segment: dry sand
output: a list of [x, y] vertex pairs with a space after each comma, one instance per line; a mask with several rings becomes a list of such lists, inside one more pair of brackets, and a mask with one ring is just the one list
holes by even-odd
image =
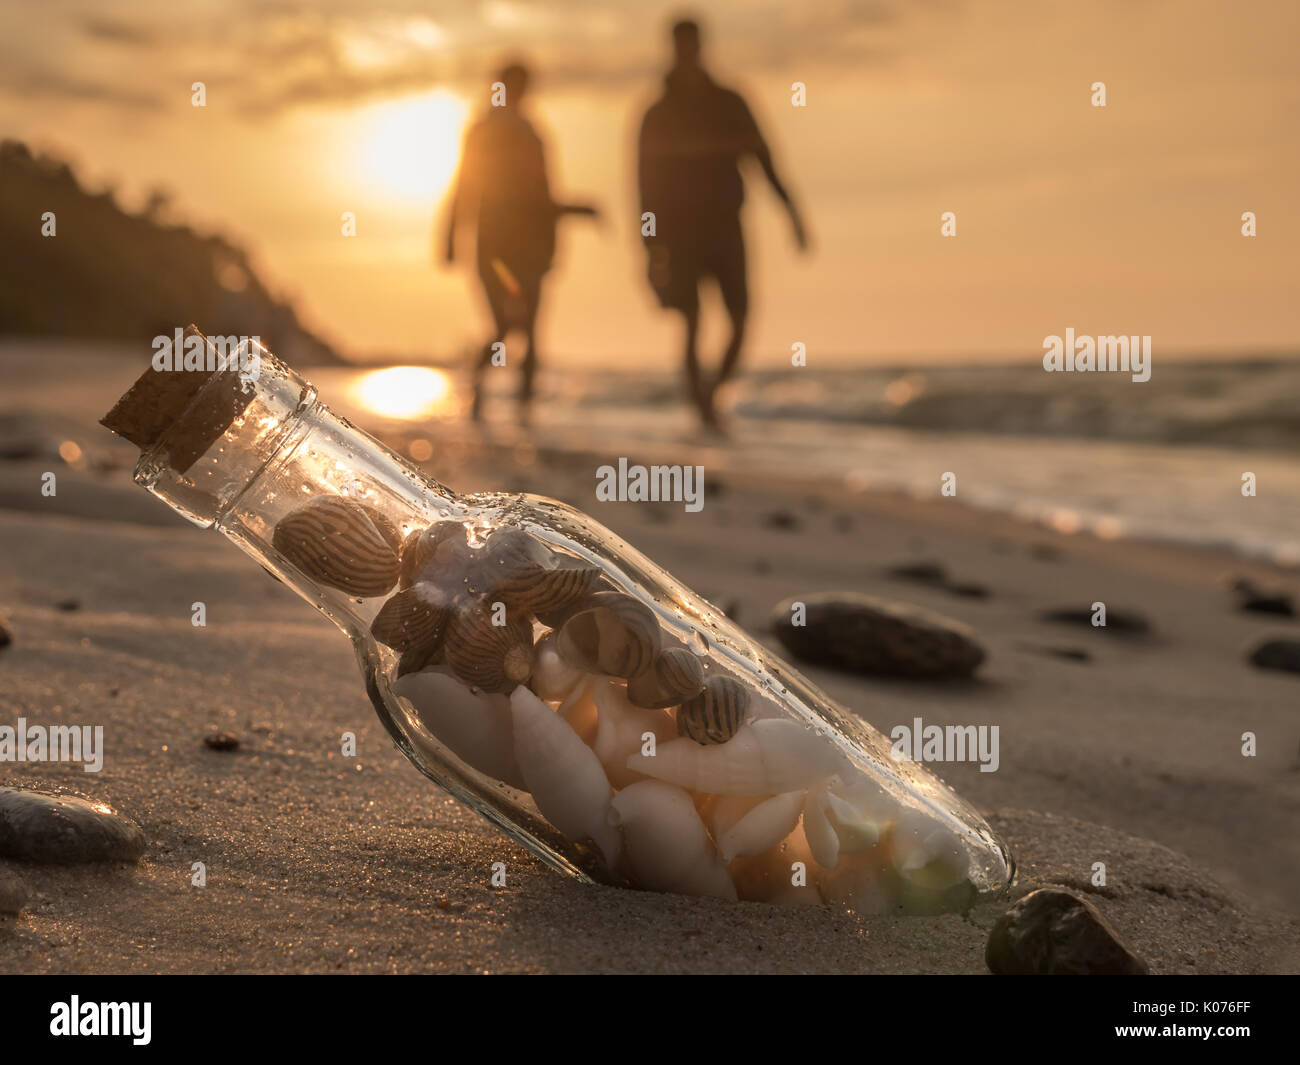
[[[108, 757], [99, 775], [66, 765], [0, 765], [0, 784], [66, 791], [111, 803], [143, 825], [151, 844], [138, 867], [57, 869], [14, 865], [35, 892], [28, 913], [0, 925], [0, 970], [20, 972], [211, 971], [846, 972], [982, 972], [985, 936], [1007, 901], [993, 901], [964, 916], [890, 918], [629, 892], [571, 882], [552, 873], [436, 789], [397, 753], [368, 705], [345, 637], [215, 534], [187, 527], [115, 470], [76, 469], [33, 459], [0, 462], [0, 601], [15, 643], [0, 652], [0, 722], [104, 724]], [[1220, 582], [1226, 574], [1250, 573], [1297, 591], [1295, 579], [1219, 555], [1061, 536], [969, 510], [954, 501], [917, 502], [880, 495], [841, 499], [775, 486], [730, 485], [695, 515], [674, 504], [596, 504], [592, 458], [528, 455], [458, 442], [434, 457], [433, 472], [458, 490], [531, 489], [585, 508], [765, 638], [767, 611], [785, 596], [848, 588], [919, 604], [971, 624], [990, 653], [976, 682], [956, 685], [872, 681], [814, 669], [808, 675], [883, 731], [912, 721], [1001, 725], [1001, 769], [984, 775], [972, 765], [944, 766], [950, 784], [986, 812], [1016, 853], [1021, 873], [1013, 896], [1047, 883], [1083, 890], [1159, 973], [1300, 971], [1300, 677], [1251, 669], [1241, 649], [1266, 634], [1295, 634], [1300, 623], [1236, 613]], [[1157, 629], [1148, 640], [1036, 621], [1040, 609], [1098, 601], [1143, 612]], [[917, 559], [941, 559], [956, 577], [989, 586], [984, 600], [886, 579], [883, 567]], [[238, 734], [238, 752], [212, 752], [201, 741], [214, 728]], [[772, 528], [765, 516], [779, 510], [797, 515], [797, 530]], [[58, 496], [39, 495], [40, 472], [58, 470]], [[357, 734], [360, 757], [339, 756], [342, 732]], [[1088, 879], [1095, 861], [1107, 864], [1108, 886], [1095, 890]], [[1043, 647], [1087, 650], [1087, 662], [1051, 656]], [[488, 886], [494, 861], [507, 863], [507, 887]], [[1244, 730], [1258, 734], [1258, 757], [1241, 756]], [[207, 604], [207, 628], [190, 625], [193, 602]], [[207, 887], [190, 886], [194, 861], [206, 863]]]

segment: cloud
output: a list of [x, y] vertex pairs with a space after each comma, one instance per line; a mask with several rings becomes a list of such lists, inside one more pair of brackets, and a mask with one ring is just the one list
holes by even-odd
[[39, 99], [80, 102], [89, 101], [114, 104], [123, 107], [142, 110], [157, 110], [163, 108], [163, 98], [156, 93], [76, 78], [48, 69], [21, 69], [0, 67], [0, 91], [8, 92], [26, 99]]
[[114, 19], [96, 16], [89, 16], [82, 21], [81, 28], [85, 35], [95, 40], [130, 46], [151, 46], [155, 41], [155, 36], [150, 30]]

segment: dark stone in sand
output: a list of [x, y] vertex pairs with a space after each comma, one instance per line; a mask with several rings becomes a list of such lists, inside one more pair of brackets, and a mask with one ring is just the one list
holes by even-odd
[[922, 561], [894, 566], [886, 569], [886, 575], [892, 579], [909, 581], [931, 585], [943, 585], [948, 579], [948, 573], [946, 567], [938, 562]]
[[0, 623], [0, 648], [9, 646], [12, 642], [12, 636], [9, 630], [2, 620]]
[[945, 585], [947, 591], [960, 597], [967, 598], [984, 599], [989, 597], [991, 593], [987, 586], [973, 582], [958, 582]]
[[1291, 617], [1296, 613], [1293, 601], [1289, 594], [1279, 591], [1263, 591], [1248, 580], [1242, 579], [1235, 582], [1234, 589], [1238, 596], [1238, 607], [1241, 611]]
[[793, 512], [782, 508], [768, 513], [763, 516], [763, 524], [769, 528], [784, 531], [797, 531], [802, 525], [801, 519]]
[[1093, 626], [1092, 621], [1094, 610], [1090, 607], [1071, 607], [1055, 609], [1042, 612], [1040, 618], [1046, 621], [1082, 625], [1118, 634], [1148, 634], [1151, 630], [1150, 624], [1145, 616], [1135, 611], [1114, 610], [1107, 606], [1104, 626]]
[[1039, 889], [1025, 896], [1000, 917], [992, 929], [986, 948], [985, 962], [993, 973], [1003, 975], [1144, 975], [1149, 973], [1148, 966], [1090, 902], [1068, 892], [1054, 889]]
[[17, 873], [0, 866], [0, 914], [17, 915], [26, 904], [30, 896], [30, 892], [26, 883]]
[[136, 861], [144, 852], [146, 840], [141, 827], [102, 804], [94, 804], [79, 798], [47, 795], [19, 789], [0, 788], [0, 857], [47, 864], [67, 864], [104, 861]]
[[55, 608], [64, 612], [73, 612], [78, 611], [81, 607], [80, 601], [74, 598], [65, 598], [55, 602]]
[[1089, 651], [1080, 648], [1047, 646], [1033, 648], [1050, 656], [1073, 661], [1086, 662], [1091, 660], [1091, 655]]
[[1300, 673], [1300, 640], [1288, 639], [1271, 639], [1261, 643], [1249, 654], [1249, 660], [1255, 667], [1291, 672]]
[[[803, 661], [870, 675], [944, 679], [969, 677], [986, 657], [970, 629], [955, 621], [913, 606], [855, 593], [823, 593], [785, 600], [772, 613], [772, 630], [787, 650]], [[792, 604], [798, 600], [806, 604], [805, 626], [792, 624]]]
[[234, 734], [226, 730], [205, 735], [203, 742], [207, 748], [217, 751], [233, 751], [238, 749], [240, 745], [240, 739]]

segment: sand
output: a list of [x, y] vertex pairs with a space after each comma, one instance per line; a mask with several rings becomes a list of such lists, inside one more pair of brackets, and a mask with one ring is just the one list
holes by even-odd
[[[68, 765], [0, 765], [0, 784], [69, 792], [109, 802], [144, 826], [150, 847], [136, 867], [42, 868], [8, 862], [34, 889], [27, 913], [0, 923], [0, 970], [15, 972], [455, 971], [465, 972], [984, 972], [984, 939], [1008, 900], [992, 900], [965, 916], [891, 918], [621, 891], [561, 879], [435, 788], [395, 750], [366, 701], [346, 638], [217, 535], [190, 527], [130, 483], [127, 468], [72, 468], [38, 457], [0, 462], [0, 607], [15, 643], [0, 652], [0, 721], [104, 724], [108, 755], [99, 775]], [[1221, 580], [1246, 573], [1296, 591], [1296, 578], [1215, 554], [1059, 535], [970, 510], [960, 504], [732, 483], [695, 515], [674, 504], [597, 504], [592, 456], [534, 457], [461, 438], [435, 457], [433, 471], [458, 490], [530, 489], [582, 506], [721, 606], [768, 644], [767, 612], [785, 596], [847, 588], [925, 606], [972, 625], [990, 654], [976, 681], [962, 685], [872, 680], [810, 668], [808, 676], [884, 731], [910, 721], [1000, 725], [1001, 767], [945, 766], [944, 778], [984, 812], [1016, 853], [1020, 872], [1012, 897], [1046, 884], [1085, 892], [1158, 973], [1300, 971], [1300, 677], [1251, 669], [1241, 650], [1266, 634], [1295, 635], [1297, 622], [1236, 613]], [[1145, 613], [1156, 630], [1147, 640], [1037, 621], [1039, 610], [1096, 601]], [[987, 585], [989, 598], [971, 599], [885, 577], [885, 566], [924, 559], [942, 560], [955, 577]], [[241, 737], [237, 752], [209, 751], [202, 737], [221, 728]], [[58, 471], [58, 496], [39, 496], [39, 475]], [[342, 732], [357, 734], [359, 758], [339, 756]], [[106, 446], [95, 462], [112, 466], [130, 452]], [[1087, 662], [1049, 655], [1046, 647], [1086, 650]], [[1257, 733], [1258, 756], [1241, 756], [1244, 730]], [[506, 863], [507, 886], [490, 887], [490, 866]], [[191, 603], [206, 603], [207, 627], [191, 625]], [[796, 514], [795, 529], [772, 527], [776, 510]], [[193, 862], [205, 863], [207, 886], [191, 886]], [[1106, 887], [1090, 883], [1094, 862], [1106, 863]]]

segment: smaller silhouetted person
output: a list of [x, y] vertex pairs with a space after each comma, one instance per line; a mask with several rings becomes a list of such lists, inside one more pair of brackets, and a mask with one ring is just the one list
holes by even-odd
[[[748, 312], [746, 261], [740, 214], [744, 193], [739, 161], [753, 155], [790, 215], [797, 247], [805, 249], [807, 242], [800, 215], [776, 172], [768, 148], [747, 105], [737, 93], [716, 84], [701, 65], [699, 25], [685, 19], [672, 26], [674, 64], [666, 76], [663, 96], [647, 111], [640, 130], [638, 172], [642, 212], [655, 214], [655, 235], [644, 235], [649, 255], [649, 279], [662, 306], [681, 312], [685, 326], [685, 366], [689, 393], [707, 429], [720, 429], [715, 401], [718, 390], [736, 371]], [[700, 282], [708, 276], [716, 279], [731, 323], [731, 337], [714, 378], [706, 381], [697, 356]]]
[[506, 338], [514, 330], [521, 331], [524, 339], [519, 396], [521, 422], [527, 423], [537, 367], [536, 325], [543, 278], [553, 263], [557, 219], [564, 214], [596, 215], [596, 208], [585, 205], [564, 205], [553, 202], [548, 182], [543, 143], [521, 107], [528, 90], [529, 72], [517, 62], [499, 72], [491, 108], [467, 132], [448, 218], [445, 253], [446, 262], [454, 261], [457, 222], [472, 220], [476, 231], [476, 267], [493, 319], [493, 335], [480, 352], [474, 368], [472, 416], [477, 420], [482, 413], [483, 375], [489, 366], [502, 364]]

